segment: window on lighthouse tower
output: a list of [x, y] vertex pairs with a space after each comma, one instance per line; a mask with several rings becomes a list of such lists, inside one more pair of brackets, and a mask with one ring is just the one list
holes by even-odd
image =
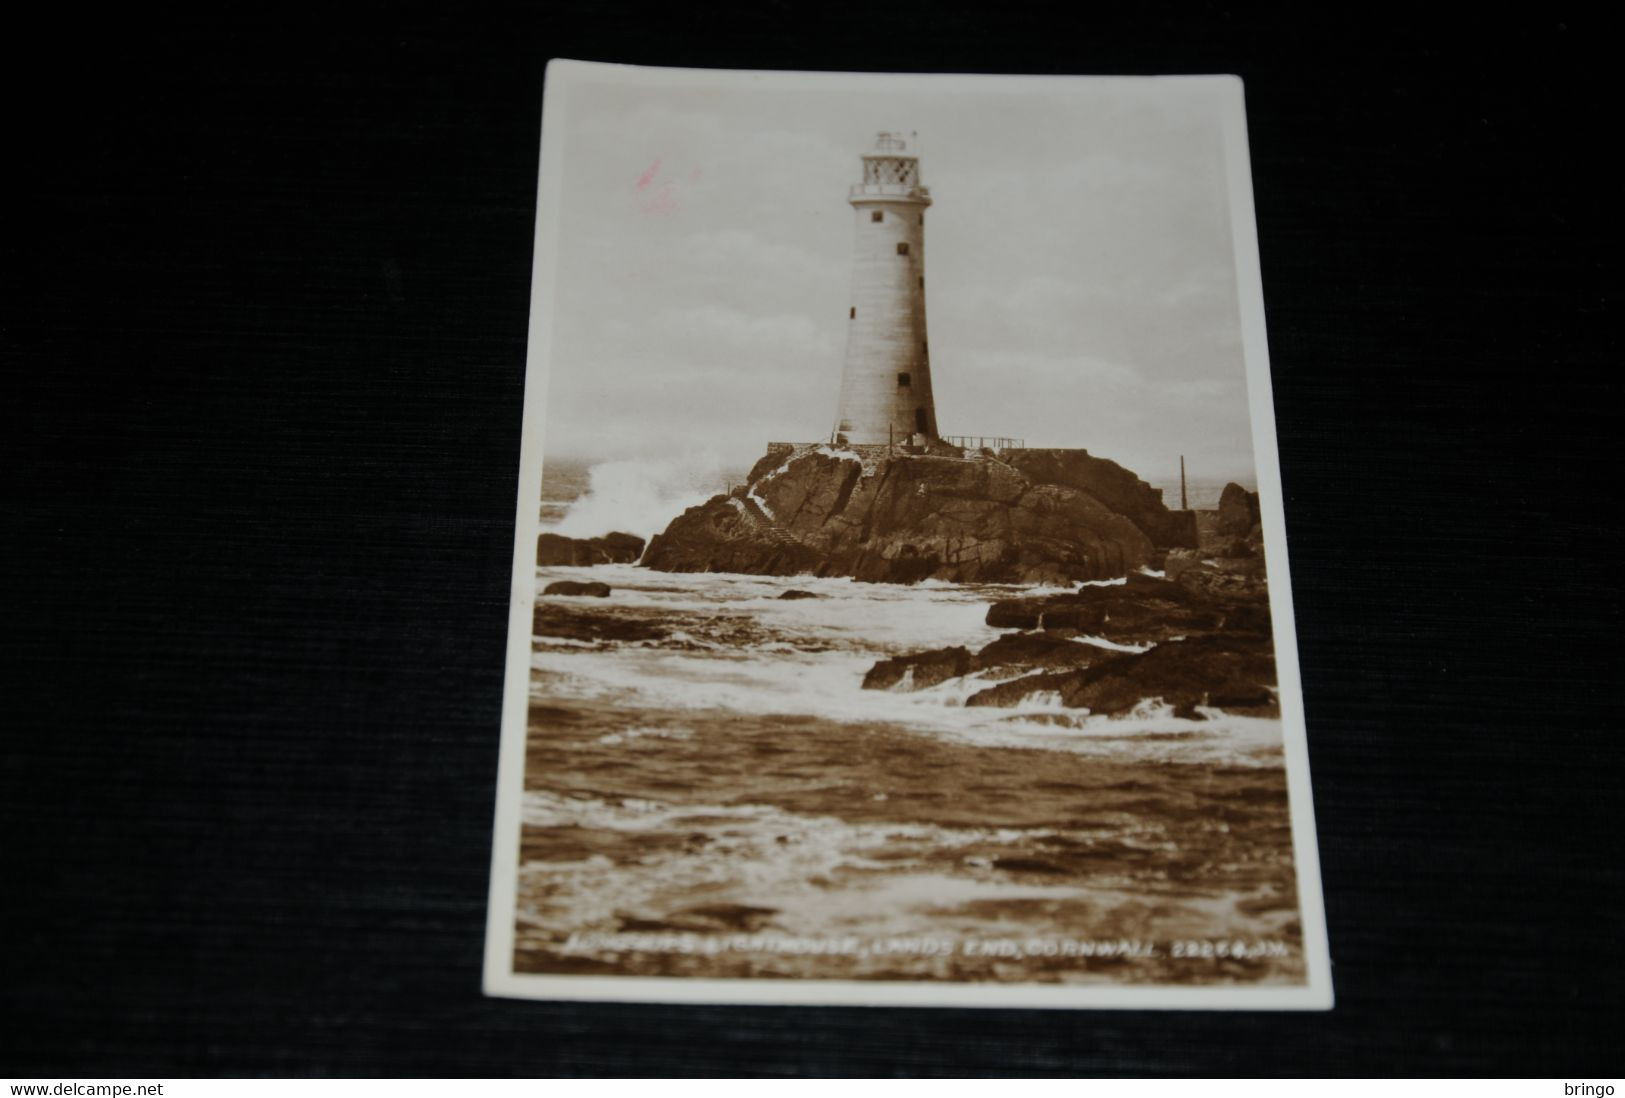
[[898, 242], [896, 246], [896, 254], [900, 256], [908, 256], [910, 252], [909, 242]]
[[877, 223], [883, 221], [883, 212], [877, 210], [871, 212], [871, 221]]

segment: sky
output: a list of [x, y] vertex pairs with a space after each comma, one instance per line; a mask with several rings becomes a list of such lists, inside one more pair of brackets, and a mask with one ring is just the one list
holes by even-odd
[[655, 459], [703, 451], [730, 467], [747, 467], [770, 442], [826, 439], [834, 420], [844, 349], [856, 216], [845, 197], [878, 130], [909, 132], [933, 201], [926, 223], [927, 310], [938, 421], [943, 434], [1018, 436], [1030, 446], [1081, 447], [1119, 462], [1151, 481], [1174, 479], [1183, 453], [1194, 476], [1252, 478], [1252, 454], [1219, 104], [1208, 85], [1172, 80], [1085, 80], [1038, 92], [961, 81], [873, 90], [629, 84], [581, 79], [571, 84], [564, 104], [561, 187], [542, 201], [558, 203], [557, 296], [551, 319], [545, 454], [576, 459]]

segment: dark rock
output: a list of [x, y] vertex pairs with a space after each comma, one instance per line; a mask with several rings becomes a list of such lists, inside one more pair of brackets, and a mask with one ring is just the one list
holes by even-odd
[[1177, 579], [1178, 585], [1214, 598], [1232, 598], [1263, 595], [1267, 584], [1262, 558], [1248, 558], [1225, 558], [1214, 560], [1204, 560], [1195, 566], [1182, 570]]
[[1014, 856], [995, 857], [992, 861], [993, 868], [1003, 871], [1057, 875], [1069, 874], [1069, 870], [1062, 866], [1046, 859]]
[[645, 543], [642, 538], [627, 533], [613, 532], [600, 537], [577, 539], [549, 533], [539, 534], [537, 562], [539, 566], [583, 566], [611, 563], [636, 563], [642, 555]]
[[706, 503], [689, 508], [670, 523], [665, 532], [652, 538], [643, 563], [652, 569], [674, 572], [735, 572], [766, 575], [791, 575], [817, 573], [822, 563], [818, 552], [785, 536], [775, 535], [769, 521], [756, 516], [742, 499], [730, 496], [717, 496]]
[[1150, 651], [1083, 672], [1076, 683], [1062, 689], [1063, 701], [1070, 706], [1086, 706], [1096, 713], [1123, 712], [1154, 696], [1173, 706], [1208, 706], [1226, 709], [1271, 707], [1274, 703], [1275, 663], [1270, 639], [1252, 634], [1214, 634], [1160, 645]]
[[1039, 632], [1021, 632], [1008, 634], [985, 646], [975, 655], [974, 664], [977, 670], [999, 670], [1013, 672], [1044, 668], [1066, 667], [1071, 668], [1085, 666], [1102, 658], [1106, 650], [1049, 633]]
[[[1223, 614], [1199, 592], [1165, 580], [1135, 573], [1121, 585], [1086, 586], [1073, 593], [996, 601], [989, 607], [986, 624], [998, 628], [1069, 630], [1094, 634], [1121, 644], [1143, 643], [1218, 627]], [[1173, 550], [1170, 559], [1193, 550]]]
[[533, 632], [536, 636], [590, 642], [638, 642], [664, 640], [669, 635], [670, 629], [656, 623], [630, 616], [613, 606], [591, 602], [552, 601], [538, 604], [533, 617]]
[[1250, 492], [1233, 482], [1226, 485], [1221, 494], [1218, 510], [1218, 532], [1223, 535], [1245, 537], [1249, 531], [1261, 522], [1259, 497], [1256, 492]]
[[987, 625], [995, 628], [1016, 629], [1036, 629], [1043, 612], [1045, 599], [1035, 597], [1004, 600], [996, 601], [990, 606], [985, 619]]
[[781, 600], [795, 600], [814, 599], [823, 597], [815, 593], [797, 589], [791, 589], [782, 593], [777, 597]]
[[[1169, 515], [1157, 492], [1120, 467], [1079, 451], [1035, 451], [964, 459], [957, 450], [938, 446], [918, 455], [868, 454], [861, 462], [855, 453], [820, 449], [801, 452], [776, 450], [757, 463], [746, 491], [714, 498], [679, 515], [649, 546], [642, 563], [662, 571], [729, 571], [777, 575], [812, 574], [850, 576], [865, 581], [911, 583], [930, 578], [954, 582], [1065, 583], [1122, 576], [1146, 564], [1158, 549], [1148, 533]], [[1123, 513], [1089, 489], [1091, 485], [1132, 511]]]
[[747, 487], [776, 469], [792, 457], [796, 449], [794, 445], [785, 443], [769, 443], [763, 457], [759, 459], [747, 474], [745, 487]]
[[1177, 583], [1183, 574], [1190, 569], [1203, 566], [1207, 556], [1199, 550], [1180, 549], [1169, 552], [1165, 558], [1163, 569], [1166, 580]]
[[578, 596], [591, 597], [608, 597], [612, 591], [608, 584], [597, 582], [558, 581], [548, 585], [543, 591], [544, 595]]
[[1195, 714], [1195, 706], [1274, 712], [1275, 666], [1272, 647], [1267, 636], [1237, 633], [1209, 635], [1161, 644], [1142, 654], [1128, 654], [1105, 660], [1082, 670], [1033, 675], [989, 688], [969, 698], [966, 705], [1013, 706], [1040, 690], [1057, 692], [1066, 707], [1086, 708], [1096, 714], [1126, 713], [1145, 700], [1159, 698], [1180, 713]]
[[[993, 683], [969, 697], [967, 705], [1011, 707], [1040, 692], [1053, 692], [1066, 706], [1087, 708], [1096, 713], [1120, 713], [1150, 698], [1162, 698], [1180, 716], [1199, 718], [1199, 706], [1274, 712], [1274, 668], [1270, 614], [1258, 560], [1211, 561], [1190, 550], [1172, 550], [1166, 555], [1166, 572], [1180, 581], [1135, 573], [1121, 583], [1085, 586], [1066, 594], [999, 601], [989, 608], [988, 624], [1022, 630], [998, 638], [970, 657], [969, 671], [960, 670], [959, 649], [943, 649], [881, 662], [871, 671], [865, 685], [892, 685], [915, 663], [931, 668], [932, 682], [974, 671]], [[1125, 650], [1079, 638], [1080, 633], [1122, 645], [1152, 645], [1146, 652]]]
[[1168, 579], [1198, 597], [1232, 603], [1238, 599], [1266, 599], [1267, 579], [1264, 558], [1258, 553], [1235, 557], [1208, 556], [1202, 551], [1175, 550], [1169, 554], [1165, 564], [1165, 572]]
[[1240, 633], [1254, 633], [1268, 636], [1272, 634], [1272, 618], [1268, 605], [1261, 602], [1248, 602], [1227, 610], [1222, 626], [1223, 630]]
[[1009, 450], [1004, 458], [1012, 467], [1038, 482], [1065, 486], [1085, 492], [1116, 512], [1128, 518], [1158, 547], [1193, 547], [1197, 544], [1193, 513], [1169, 511], [1162, 498], [1162, 493], [1114, 462], [1089, 455], [1086, 450], [1036, 449]]
[[985, 623], [996, 628], [1044, 629], [1062, 628], [1084, 630], [1097, 628], [1104, 624], [1106, 609], [1101, 603], [1068, 596], [1022, 598], [995, 602], [989, 609]]
[[950, 678], [963, 676], [972, 670], [972, 656], [965, 647], [951, 647], [879, 661], [866, 675], [862, 685], [864, 689], [888, 689], [903, 681], [912, 672], [910, 680], [912, 689], [921, 689], [936, 685]]
[[971, 707], [991, 706], [1008, 708], [1016, 706], [1032, 695], [1047, 692], [1057, 692], [1072, 679], [1074, 672], [1060, 671], [1056, 672], [1029, 674], [1005, 681], [984, 689], [970, 696], [964, 704]]

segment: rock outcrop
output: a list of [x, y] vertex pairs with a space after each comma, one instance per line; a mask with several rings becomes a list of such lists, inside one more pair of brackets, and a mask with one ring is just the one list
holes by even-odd
[[1073, 593], [995, 601], [988, 610], [987, 624], [1013, 630], [973, 653], [963, 648], [945, 648], [891, 658], [876, 663], [864, 680], [865, 689], [918, 690], [973, 674], [981, 688], [968, 696], [966, 705], [1012, 707], [1040, 694], [1095, 714], [1120, 714], [1156, 698], [1184, 717], [1199, 717], [1206, 708], [1263, 714], [1276, 713], [1275, 668], [1266, 588], [1260, 575], [1255, 583], [1219, 587], [1137, 573], [1121, 584], [1083, 586]]
[[674, 627], [664, 622], [642, 619], [611, 603], [574, 599], [547, 599], [538, 601], [533, 614], [532, 629], [534, 634], [545, 641], [586, 642], [597, 644], [654, 642], [667, 643]]
[[543, 595], [607, 598], [611, 593], [611, 588], [606, 584], [599, 582], [558, 581], [548, 585], [543, 591]]
[[1176, 716], [1199, 717], [1198, 707], [1274, 715], [1275, 663], [1268, 635], [1237, 633], [1207, 635], [1163, 643], [1143, 653], [1091, 656], [1083, 666], [1061, 671], [1028, 675], [986, 689], [967, 698], [967, 706], [1012, 706], [1038, 693], [1053, 693], [1065, 706], [1108, 715], [1129, 712], [1145, 701], [1155, 700], [1172, 707]]
[[867, 674], [863, 682], [864, 689], [887, 689], [905, 682], [913, 689], [921, 689], [968, 673], [974, 668], [972, 657], [968, 649], [957, 646], [879, 661]]
[[549, 533], [541, 534], [538, 538], [537, 565], [542, 566], [584, 566], [613, 563], [636, 563], [642, 555], [645, 545], [644, 539], [627, 533], [613, 532], [600, 537], [577, 539]]
[[1262, 535], [1259, 498], [1257, 492], [1251, 492], [1232, 482], [1224, 487], [1217, 510], [1195, 512], [1197, 531], [1196, 547], [1206, 556], [1240, 557], [1260, 554], [1262, 547]]
[[1198, 545], [1193, 513], [1169, 510], [1164, 504], [1161, 492], [1114, 462], [1092, 457], [1082, 450], [1033, 448], [1007, 451], [1003, 457], [1015, 469], [1037, 482], [1062, 485], [1085, 492], [1131, 520], [1160, 548], [1189, 548]]
[[1244, 489], [1233, 482], [1226, 485], [1221, 495], [1218, 510], [1218, 532], [1225, 535], [1245, 537], [1252, 529], [1260, 524], [1260, 506], [1258, 494]]
[[1130, 577], [1122, 586], [1089, 586], [1069, 594], [1001, 600], [990, 606], [986, 624], [999, 628], [1067, 630], [1099, 636], [1118, 644], [1133, 645], [1158, 642], [1175, 636], [1222, 628], [1226, 616], [1220, 605], [1185, 586], [1141, 574]]
[[654, 569], [678, 572], [730, 571], [756, 574], [850, 576], [865, 581], [911, 583], [927, 579], [960, 582], [1051, 584], [1120, 577], [1148, 564], [1163, 549], [1197, 543], [1190, 515], [1167, 511], [1156, 491], [1119, 466], [1079, 450], [1008, 451], [998, 456], [935, 446], [919, 454], [810, 448], [771, 452], [751, 472], [746, 484], [683, 513], [651, 541], [641, 563]]

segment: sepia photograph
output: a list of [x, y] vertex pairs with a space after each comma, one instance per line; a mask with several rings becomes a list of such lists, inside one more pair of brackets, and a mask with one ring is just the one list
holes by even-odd
[[1619, 824], [1622, 573], [1604, 562], [1622, 509], [1604, 501], [1619, 450], [1625, 246], [1601, 122], [1620, 95], [1608, 22], [1570, 5], [1420, 12], [951, 3], [838, 6], [793, 1], [717, 6], [550, 4], [323, 9], [315, 21], [274, 6], [62, 11], [60, 32], [19, 36], [4, 362], [14, 388], [4, 866], [8, 942], [0, 1092], [185, 1097], [304, 1078], [330, 1090], [442, 1091], [459, 1078], [536, 1091], [529, 1079], [842, 1080], [842, 1087], [989, 1078], [1028, 1088], [1297, 1090], [1309, 1079], [1587, 1098], [1616, 1095], [1625, 1005], [1625, 828]]
[[486, 967], [489, 994], [564, 999], [1321, 1009], [1331, 1006], [1240, 82], [1231, 77], [957, 77], [661, 70], [553, 61], [545, 91], [535, 286]]

